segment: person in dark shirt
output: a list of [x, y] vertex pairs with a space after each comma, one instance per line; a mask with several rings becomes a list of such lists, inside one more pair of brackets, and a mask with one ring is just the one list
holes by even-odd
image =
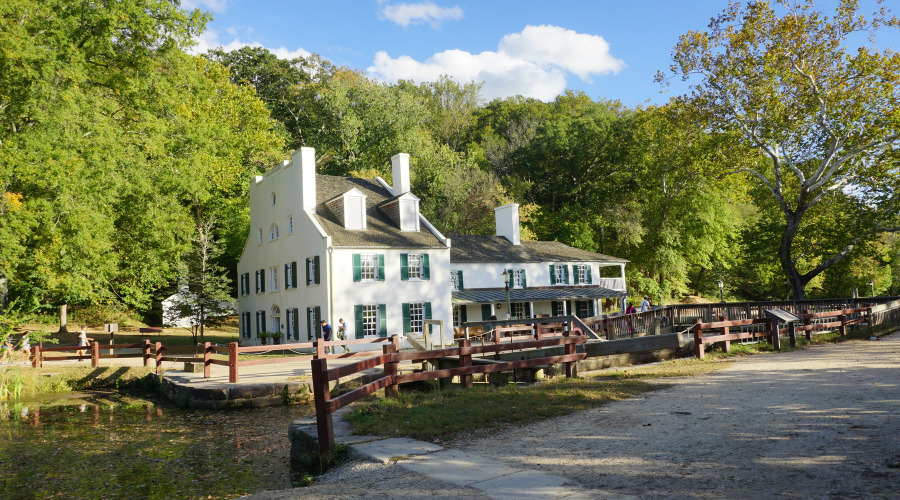
[[[332, 341], [332, 329], [331, 325], [324, 320], [321, 321], [321, 326], [323, 334], [323, 340], [327, 342]], [[325, 354], [330, 354], [332, 350], [329, 346], [325, 346]]]

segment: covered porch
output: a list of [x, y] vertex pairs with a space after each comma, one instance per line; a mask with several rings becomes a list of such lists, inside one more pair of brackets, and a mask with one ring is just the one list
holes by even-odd
[[603, 301], [607, 299], [615, 299], [618, 308], [627, 292], [596, 286], [587, 287], [509, 288], [509, 296], [507, 302], [507, 291], [503, 288], [454, 291], [452, 295], [454, 328], [458, 328], [467, 322], [561, 316], [574, 315], [584, 319], [601, 315], [603, 310]]

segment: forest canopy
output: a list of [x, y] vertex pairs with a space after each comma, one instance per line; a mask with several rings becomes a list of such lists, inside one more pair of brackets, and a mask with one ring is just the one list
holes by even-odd
[[[208, 15], [167, 0], [110, 2], [100, 9], [89, 3], [9, 0], [0, 4], [0, 167], [0, 280], [8, 282], [11, 305], [25, 312], [38, 312], [62, 306], [100, 304], [143, 312], [184, 283], [207, 283], [187, 276], [196, 268], [227, 272], [230, 281], [211, 280], [210, 301], [234, 294], [235, 267], [249, 229], [247, 180], [302, 146], [315, 147], [320, 174], [391, 178], [390, 156], [410, 152], [413, 188], [427, 217], [445, 234], [493, 234], [493, 207], [519, 202], [524, 235], [628, 259], [629, 293], [669, 302], [691, 294], [717, 299], [719, 279], [725, 283], [727, 299], [751, 299], [850, 295], [854, 289], [893, 294], [897, 279], [896, 228], [897, 53], [865, 49], [850, 53], [841, 36], [854, 30], [897, 29], [889, 14], [863, 19], [849, 0], [831, 18], [804, 1], [780, 15], [766, 3], [732, 4], [705, 33], [687, 33], [674, 49], [670, 75], [694, 82], [694, 91], [662, 105], [629, 108], [616, 101], [569, 91], [549, 102], [519, 97], [484, 101], [480, 82], [381, 82], [317, 56], [285, 60], [258, 46], [189, 56], [190, 40], [204, 30]], [[796, 103], [772, 93], [782, 89]]]

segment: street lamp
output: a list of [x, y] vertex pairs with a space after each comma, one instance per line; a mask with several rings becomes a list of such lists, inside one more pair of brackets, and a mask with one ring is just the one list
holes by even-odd
[[717, 279], [717, 284], [720, 291], [720, 301], [724, 303], [724, 284], [723, 280], [719, 279], [718, 281]]
[[511, 307], [510, 302], [509, 287], [511, 276], [508, 270], [504, 270], [502, 274], [503, 279], [505, 286], [506, 297], [507, 303], [507, 320], [511, 319]]
[[874, 281], [870, 281], [869, 286], [870, 284], [871, 292], [871, 297], [873, 297], [875, 296], [874, 289]]

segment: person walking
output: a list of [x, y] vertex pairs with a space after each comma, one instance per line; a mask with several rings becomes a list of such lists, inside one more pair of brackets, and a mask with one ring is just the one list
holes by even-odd
[[641, 303], [640, 308], [640, 312], [645, 312], [649, 310], [650, 308], [649, 296], [648, 295], [644, 295], [643, 300]]
[[[86, 331], [87, 325], [82, 325], [80, 330], [78, 333], [78, 342], [77, 346], [81, 349], [78, 349], [77, 354], [79, 356], [84, 356], [85, 352], [84, 348], [88, 346], [88, 344], [94, 340], [86, 337]], [[76, 362], [81, 360], [72, 360]]]
[[[341, 341], [345, 341], [347, 333], [346, 333], [348, 328], [346, 323], [344, 319], [340, 317], [339, 324], [337, 334], [337, 338]], [[350, 353], [350, 348], [346, 344], [342, 346], [345, 353]]]
[[[332, 342], [332, 328], [330, 324], [328, 324], [326, 320], [321, 320], [321, 324], [323, 339], [326, 342]], [[325, 354], [330, 354], [334, 350], [330, 348], [331, 347], [326, 345], [324, 349]]]

